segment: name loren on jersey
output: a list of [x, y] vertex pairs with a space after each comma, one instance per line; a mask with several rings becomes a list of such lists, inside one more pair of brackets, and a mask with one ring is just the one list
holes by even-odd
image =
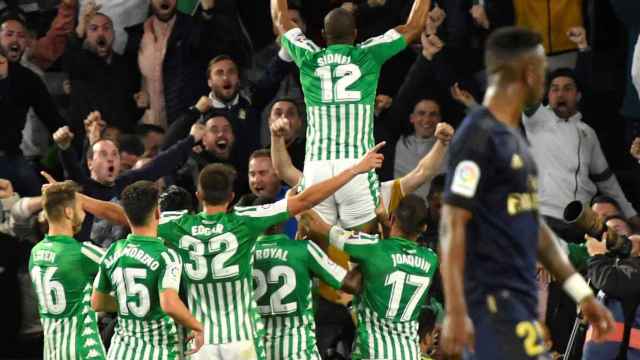
[[399, 265], [407, 265], [419, 268], [427, 273], [430, 268], [431, 264], [426, 260], [421, 257], [412, 255], [402, 254], [391, 254], [394, 266], [395, 268]]
[[124, 249], [116, 252], [112, 255], [104, 260], [105, 264], [107, 268], [111, 268], [113, 265], [120, 257], [125, 256], [133, 258], [139, 261], [154, 271], [158, 269], [160, 265], [159, 262], [150, 256], [141, 249], [134, 246], [129, 246]]

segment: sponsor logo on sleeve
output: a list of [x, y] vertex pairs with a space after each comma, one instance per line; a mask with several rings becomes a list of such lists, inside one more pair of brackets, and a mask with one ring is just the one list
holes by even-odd
[[454, 177], [451, 186], [451, 192], [458, 195], [469, 198], [473, 198], [475, 196], [481, 175], [479, 166], [474, 162], [470, 160], [464, 160], [457, 165], [454, 172]]

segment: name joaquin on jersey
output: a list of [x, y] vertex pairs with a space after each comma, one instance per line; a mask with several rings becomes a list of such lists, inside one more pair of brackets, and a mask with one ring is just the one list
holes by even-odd
[[407, 265], [419, 268], [425, 272], [429, 272], [428, 271], [431, 265], [428, 261], [421, 257], [412, 255], [402, 254], [393, 254], [391, 255], [394, 267], [396, 267], [399, 265]]

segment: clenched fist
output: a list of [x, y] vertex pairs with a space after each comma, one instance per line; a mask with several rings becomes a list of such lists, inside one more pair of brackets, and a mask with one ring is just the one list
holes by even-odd
[[206, 129], [205, 125], [199, 122], [197, 122], [191, 126], [190, 135], [194, 137], [196, 143], [200, 142], [202, 139], [206, 131]]
[[270, 127], [271, 135], [274, 137], [285, 137], [287, 133], [288, 133], [290, 129], [290, 125], [289, 120], [283, 117], [276, 120], [272, 123]]
[[441, 122], [437, 124], [435, 132], [435, 137], [440, 141], [446, 145], [449, 144], [452, 139], [454, 135], [454, 130], [452, 126], [447, 123], [443, 122]]
[[13, 196], [14, 192], [11, 181], [10, 181], [6, 179], [0, 179], [0, 199], [4, 199], [9, 198]]
[[444, 46], [444, 44], [437, 35], [433, 34], [431, 35], [427, 35], [423, 32], [421, 36], [421, 42], [423, 50], [422, 51], [423, 56], [428, 60], [431, 61], [436, 54], [441, 51]]
[[74, 135], [71, 131], [68, 126], [63, 126], [56, 131], [53, 135], [53, 139], [56, 144], [63, 150], [65, 150], [69, 148], [74, 137]]
[[480, 5], [475, 5], [471, 8], [470, 12], [474, 21], [476, 25], [484, 29], [489, 29], [490, 25], [490, 22], [486, 13], [484, 6]]
[[582, 27], [573, 27], [568, 30], [567, 35], [570, 40], [577, 45], [580, 50], [587, 49], [588, 45], [586, 37], [586, 30]]

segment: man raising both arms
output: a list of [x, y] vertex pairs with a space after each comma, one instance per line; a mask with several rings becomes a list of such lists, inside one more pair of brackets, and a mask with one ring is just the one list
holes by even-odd
[[[357, 34], [354, 17], [343, 8], [334, 9], [325, 17], [323, 35], [328, 44], [328, 48], [321, 48], [305, 37], [301, 30], [288, 17], [287, 0], [271, 0], [272, 20], [281, 37], [282, 47], [288, 52], [300, 69], [300, 74], [307, 110], [307, 142], [304, 172], [305, 186], [315, 184], [351, 166], [374, 145], [373, 126], [374, 104], [380, 70], [385, 61], [404, 49], [410, 43], [417, 39], [423, 29], [431, 0], [416, 0], [406, 24], [387, 31], [384, 35], [372, 38], [360, 44], [354, 45]], [[378, 181], [374, 171], [355, 177], [349, 184], [314, 208], [330, 224], [340, 223], [343, 228], [360, 228], [366, 231], [372, 230], [375, 218], [375, 210], [378, 203]]]
[[547, 359], [537, 318], [537, 300], [536, 261], [542, 263], [579, 305], [585, 317], [600, 335], [613, 329], [612, 315], [598, 302], [582, 277], [575, 271], [557, 243], [555, 236], [542, 220], [538, 211], [537, 168], [527, 144], [518, 131], [523, 107], [540, 102], [544, 89], [546, 59], [539, 35], [524, 29], [510, 27], [497, 30], [487, 40], [485, 59], [489, 82], [483, 106], [464, 120], [450, 146], [449, 161], [444, 195], [440, 235], [441, 272], [446, 303], [446, 314], [443, 324], [441, 344], [445, 353], [457, 355], [475, 348], [475, 359]]

